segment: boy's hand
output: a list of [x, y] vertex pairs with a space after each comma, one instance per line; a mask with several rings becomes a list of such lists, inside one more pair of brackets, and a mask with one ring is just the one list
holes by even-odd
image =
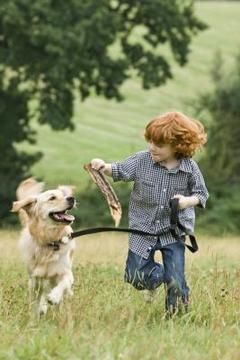
[[178, 198], [179, 200], [179, 209], [186, 209], [186, 208], [195, 206], [199, 204], [199, 200], [197, 196], [185, 196], [180, 194], [176, 194], [173, 198]]
[[91, 163], [92, 168], [98, 171], [100, 170], [104, 170], [106, 165], [106, 163], [101, 159], [99, 159], [95, 158], [97, 159], [93, 159], [92, 158]]
[[92, 168], [103, 173], [108, 176], [112, 176], [112, 171], [111, 164], [105, 163], [104, 160], [100, 159], [93, 159], [92, 158], [91, 163]]

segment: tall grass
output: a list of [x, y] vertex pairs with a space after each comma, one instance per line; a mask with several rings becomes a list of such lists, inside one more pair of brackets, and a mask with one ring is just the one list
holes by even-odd
[[0, 329], [1, 333], [0, 352], [0, 359], [34, 359], [38, 360], [57, 359], [145, 359], [168, 359], [238, 360], [240, 355], [240, 310], [239, 305], [240, 297], [239, 238], [230, 238], [218, 240], [214, 238], [200, 239], [200, 252], [196, 255], [187, 254], [187, 272], [191, 293], [191, 307], [188, 313], [169, 320], [165, 320], [164, 307], [164, 289], [162, 289], [156, 302], [150, 305], [144, 302], [141, 293], [124, 283], [122, 278], [127, 247], [127, 239], [125, 235], [104, 235], [83, 237], [77, 240], [77, 249], [74, 262], [74, 273], [75, 277], [74, 296], [57, 311], [52, 308], [46, 317], [37, 322], [33, 320], [29, 310], [27, 295], [27, 272], [19, 257], [16, 246], [17, 232], [1, 232], [0, 259], [0, 304]]

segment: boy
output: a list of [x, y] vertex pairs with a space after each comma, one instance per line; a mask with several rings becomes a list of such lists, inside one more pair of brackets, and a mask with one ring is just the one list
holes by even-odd
[[[92, 167], [113, 178], [113, 180], [133, 181], [134, 185], [131, 195], [129, 206], [129, 227], [158, 235], [156, 237], [134, 234], [129, 235], [129, 248], [125, 272], [125, 281], [131, 283], [137, 290], [147, 290], [150, 297], [162, 283], [166, 283], [166, 309], [171, 315], [177, 310], [180, 300], [186, 307], [189, 299], [189, 290], [185, 278], [185, 246], [173, 236], [170, 230], [170, 208], [169, 203], [171, 198], [179, 198], [179, 220], [188, 233], [193, 232], [195, 219], [194, 206], [205, 207], [208, 194], [202, 175], [195, 161], [191, 158], [194, 154], [206, 141], [206, 135], [201, 123], [193, 120], [179, 112], [169, 112], [151, 120], [145, 129], [145, 138], [149, 145], [149, 149], [139, 152], [120, 162], [106, 163], [100, 159], [93, 159], [91, 163]], [[160, 250], [162, 254], [163, 265], [154, 261], [154, 254], [156, 250]], [[178, 228], [178, 234], [184, 242], [184, 233]]]

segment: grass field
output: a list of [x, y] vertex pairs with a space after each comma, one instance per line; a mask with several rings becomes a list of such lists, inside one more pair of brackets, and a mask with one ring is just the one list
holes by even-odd
[[[77, 248], [74, 263], [74, 273], [75, 277], [74, 296], [57, 311], [51, 309], [47, 316], [39, 322], [33, 320], [29, 310], [27, 292], [27, 272], [19, 256], [17, 245], [18, 231], [0, 230], [0, 360], [79, 360], [159, 360], [240, 360], [240, 237], [224, 237], [218, 238], [199, 236], [200, 252], [194, 255], [187, 253], [187, 275], [191, 291], [191, 307], [188, 313], [167, 321], [164, 316], [164, 289], [161, 289], [158, 300], [150, 305], [143, 301], [141, 294], [122, 281], [124, 265], [127, 250], [127, 237], [120, 235], [103, 235], [86, 237], [77, 240]], [[76, 101], [74, 120], [76, 127], [75, 132], [53, 132], [46, 126], [38, 127], [38, 145], [33, 150], [41, 150], [45, 157], [32, 169], [35, 175], [44, 179], [50, 185], [65, 183], [76, 185], [78, 192], [85, 189], [88, 178], [81, 166], [95, 156], [109, 160], [120, 159], [146, 146], [143, 140], [143, 129], [148, 120], [158, 113], [177, 108], [192, 115], [191, 101], [195, 100], [199, 93], [211, 89], [209, 73], [214, 54], [217, 50], [221, 50], [227, 69], [233, 62], [233, 58], [240, 50], [240, 2], [204, 2], [196, 4], [197, 15], [209, 25], [209, 29], [194, 38], [188, 66], [183, 68], [174, 65], [175, 78], [163, 87], [147, 91], [142, 90], [138, 81], [130, 80], [122, 88], [126, 101], [119, 103], [93, 97], [82, 103]], [[32, 150], [27, 144], [24, 148]]]
[[127, 248], [127, 236], [103, 235], [86, 237], [77, 240], [77, 248], [74, 263], [74, 273], [75, 277], [74, 296], [57, 311], [51, 309], [47, 316], [39, 322], [33, 321], [29, 311], [27, 295], [27, 272], [19, 257], [16, 245], [18, 232], [1, 231], [0, 254], [0, 360], [39, 360], [60, 359], [69, 360], [82, 359], [113, 360], [122, 359], [137, 360], [141, 359], [188, 360], [238, 360], [240, 356], [240, 270], [239, 266], [240, 238], [217, 239], [213, 238], [198, 238], [202, 250], [196, 255], [187, 254], [187, 269], [188, 279], [191, 290], [191, 310], [186, 314], [167, 321], [164, 317], [164, 291], [162, 288], [156, 303], [148, 304], [143, 301], [141, 294], [122, 281], [122, 276]]
[[202, 32], [194, 38], [191, 47], [191, 52], [187, 66], [182, 68], [173, 63], [174, 78], [165, 86], [147, 91], [142, 90], [139, 81], [135, 80], [128, 81], [122, 88], [125, 98], [124, 102], [118, 103], [101, 98], [93, 97], [82, 103], [76, 101], [75, 113], [73, 120], [76, 126], [75, 132], [52, 132], [46, 125], [38, 129], [38, 148], [44, 153], [44, 157], [33, 169], [35, 175], [45, 178], [49, 184], [63, 183], [75, 184], [78, 190], [82, 190], [86, 186], [87, 176], [81, 166], [94, 157], [101, 157], [107, 160], [121, 159], [130, 154], [145, 147], [143, 136], [143, 129], [146, 123], [156, 114], [173, 109], [179, 109], [192, 115], [193, 111], [191, 102], [197, 98], [198, 94], [211, 88], [209, 73], [216, 50], [221, 50], [227, 69], [233, 63], [235, 55], [239, 52], [240, 44], [239, 34], [240, 30], [240, 2], [204, 2], [196, 4], [196, 14], [209, 25], [208, 30]]

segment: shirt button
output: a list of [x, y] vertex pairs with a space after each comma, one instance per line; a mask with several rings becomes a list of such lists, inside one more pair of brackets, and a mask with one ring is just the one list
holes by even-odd
[[160, 222], [160, 220], [157, 220], [156, 223], [159, 224]]
[[161, 205], [160, 208], [163, 209], [165, 207]]
[[157, 240], [157, 236], [155, 236], [154, 239]]
[[164, 187], [163, 192], [166, 192], [166, 188], [165, 189]]

